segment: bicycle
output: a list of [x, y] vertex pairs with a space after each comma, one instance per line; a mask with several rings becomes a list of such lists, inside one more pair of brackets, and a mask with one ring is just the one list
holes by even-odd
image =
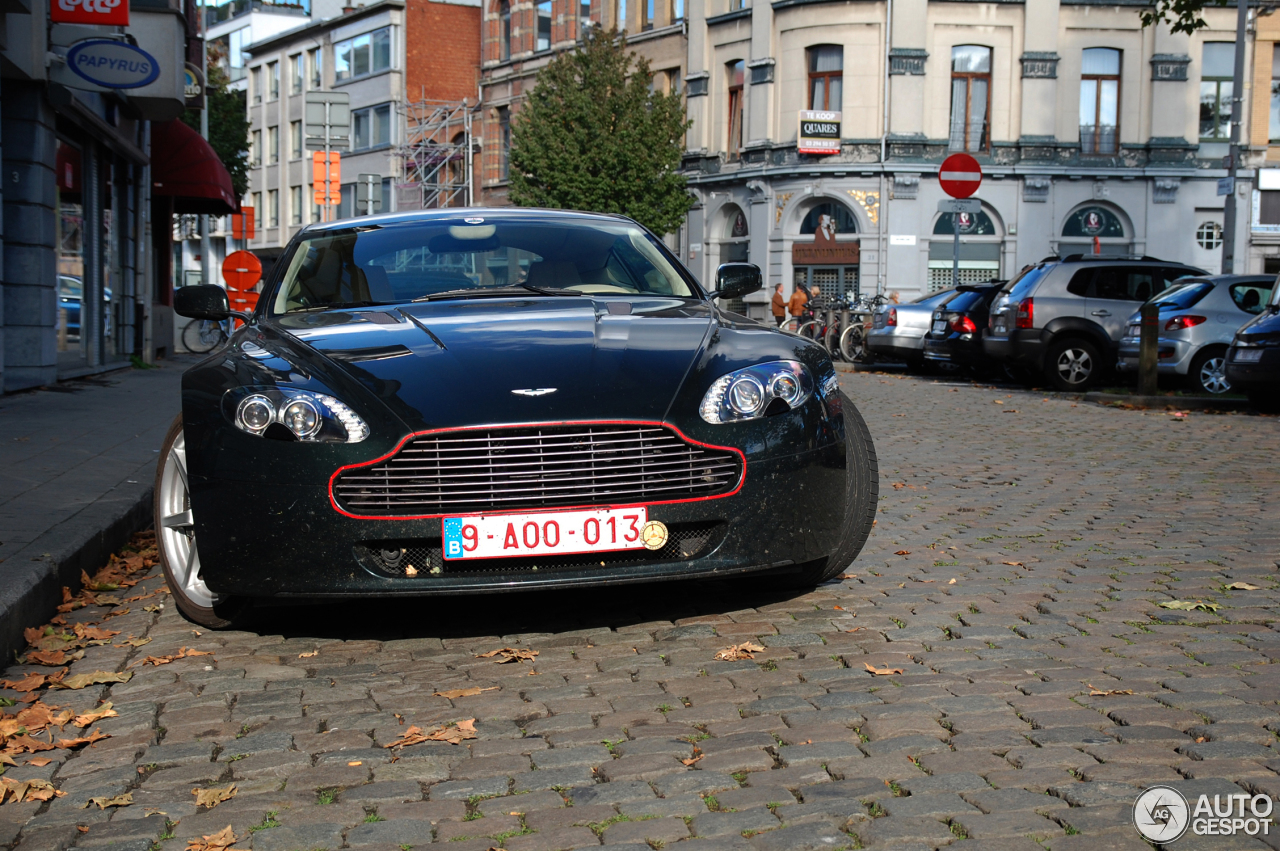
[[203, 320], [193, 320], [186, 325], [182, 333], [182, 341], [185, 348], [190, 352], [198, 354], [206, 353], [223, 344], [229, 339], [229, 332], [226, 326], [230, 320], [224, 320], [220, 322], [207, 319]]
[[890, 302], [884, 295], [878, 294], [870, 299], [860, 299], [851, 307], [856, 317], [841, 333], [837, 347], [844, 360], [850, 363], [871, 363], [874, 357], [866, 350], [866, 328], [876, 308]]

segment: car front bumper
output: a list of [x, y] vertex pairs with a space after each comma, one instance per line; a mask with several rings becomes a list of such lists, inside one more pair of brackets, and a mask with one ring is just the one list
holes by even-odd
[[[1158, 374], [1168, 374], [1187, 375], [1198, 348], [1192, 341], [1178, 340], [1160, 337], [1157, 343], [1158, 356], [1157, 367]], [[1137, 372], [1139, 366], [1140, 342], [1137, 338], [1125, 337], [1120, 342], [1118, 351], [1117, 370], [1124, 373]]]

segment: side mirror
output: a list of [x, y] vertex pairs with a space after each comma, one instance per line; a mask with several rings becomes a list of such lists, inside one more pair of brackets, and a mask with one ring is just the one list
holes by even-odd
[[754, 264], [735, 262], [722, 264], [716, 270], [716, 291], [711, 294], [713, 298], [735, 299], [760, 290], [764, 286], [760, 268]]
[[174, 300], [174, 312], [181, 316], [193, 319], [219, 321], [229, 318], [231, 314], [227, 293], [222, 287], [215, 285], [190, 285], [176, 289]]

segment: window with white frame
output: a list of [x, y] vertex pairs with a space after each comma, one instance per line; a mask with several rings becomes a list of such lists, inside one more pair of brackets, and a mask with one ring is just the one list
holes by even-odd
[[297, 95], [302, 93], [304, 85], [305, 70], [304, 69], [304, 58], [302, 54], [295, 54], [289, 58], [290, 82], [289, 90], [291, 95]]
[[321, 48], [316, 47], [308, 51], [308, 59], [310, 78], [310, 84], [312, 89], [319, 89], [323, 87], [323, 61]]
[[552, 3], [548, 0], [543, 0], [536, 5], [536, 39], [535, 50], [541, 51], [550, 49], [551, 43], [552, 19]]
[[290, 122], [290, 155], [292, 159], [298, 159], [303, 156], [304, 146], [303, 124], [301, 120]]
[[267, 141], [267, 155], [269, 163], [277, 163], [280, 158], [280, 149], [279, 128], [277, 124], [268, 128]]
[[276, 228], [279, 224], [279, 191], [275, 189], [270, 189], [267, 194], [267, 226]]
[[391, 144], [391, 104], [385, 104], [351, 112], [352, 130], [351, 144], [353, 150], [362, 150]]
[[249, 156], [251, 166], [262, 166], [262, 131], [259, 129], [251, 132]]
[[299, 185], [291, 187], [290, 194], [290, 220], [292, 225], [299, 225], [303, 223], [304, 206], [303, 191], [303, 187]]
[[272, 62], [267, 64], [268, 90], [268, 99], [272, 101], [279, 99], [280, 89], [280, 70], [278, 62]]
[[334, 47], [334, 77], [337, 82], [386, 71], [391, 68], [391, 27], [385, 27], [338, 43]]
[[1229, 140], [1230, 134], [1235, 48], [1234, 42], [1207, 42], [1203, 46], [1200, 93], [1199, 132], [1201, 141], [1224, 142]]
[[1081, 152], [1085, 154], [1113, 154], [1118, 152], [1118, 127], [1120, 88], [1121, 51], [1108, 48], [1089, 48], [1082, 51], [1082, 61], [1080, 99], [1080, 134]]

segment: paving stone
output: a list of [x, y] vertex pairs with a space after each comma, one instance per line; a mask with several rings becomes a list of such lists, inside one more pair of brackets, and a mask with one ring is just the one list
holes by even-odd
[[824, 849], [849, 847], [850, 838], [847, 834], [835, 827], [817, 824], [804, 824], [784, 827], [755, 835], [750, 838], [750, 846], [759, 851], [820, 851]]
[[849, 825], [849, 829], [859, 840], [864, 847], [892, 846], [900, 850], [909, 843], [921, 843], [920, 847], [932, 848], [949, 844], [957, 838], [947, 826], [936, 820], [926, 817], [904, 818], [881, 818], [866, 822]]
[[252, 839], [253, 851], [292, 851], [301, 847], [313, 851], [334, 851], [343, 847], [343, 825], [321, 823], [290, 827], [279, 827], [254, 833]]
[[652, 843], [671, 843], [689, 837], [689, 829], [681, 818], [672, 817], [619, 822], [612, 825], [605, 830], [602, 840], [607, 844], [635, 842]]
[[761, 807], [732, 813], [720, 812], [710, 812], [695, 816], [690, 824], [692, 835], [700, 837], [728, 834], [740, 834], [745, 831], [763, 831], [779, 827], [779, 820], [767, 809]]
[[956, 817], [952, 824], [957, 827], [971, 840], [983, 840], [1014, 836], [1028, 837], [1037, 840], [1052, 836], [1065, 835], [1063, 829], [1054, 821], [1030, 811], [1022, 812], [1006, 812], [987, 814], [963, 814]]
[[926, 817], [944, 820], [965, 813], [977, 813], [978, 809], [954, 793], [944, 792], [897, 797], [887, 797], [878, 802], [890, 817]]

